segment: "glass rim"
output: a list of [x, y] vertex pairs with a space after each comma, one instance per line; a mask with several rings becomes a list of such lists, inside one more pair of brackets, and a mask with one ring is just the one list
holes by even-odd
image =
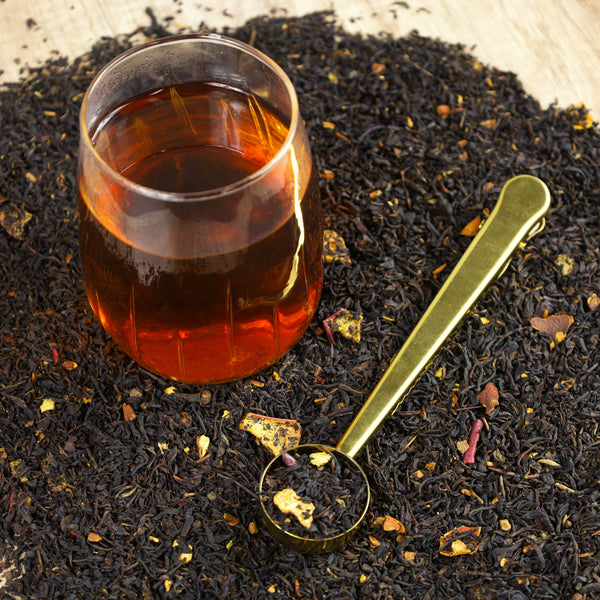
[[[107, 63], [95, 76], [85, 92], [79, 115], [80, 136], [96, 161], [122, 186], [152, 199], [175, 202], [209, 200], [242, 190], [261, 178], [275, 167], [288, 152], [297, 131], [299, 120], [299, 105], [296, 91], [290, 79], [283, 69], [271, 58], [259, 50], [239, 40], [218, 33], [190, 33], [164, 37], [134, 46], [120, 54]], [[86, 120], [87, 107], [90, 97], [101, 79], [107, 76], [110, 71], [133, 55], [150, 50], [154, 47], [180, 43], [184, 41], [217, 43], [236, 48], [262, 62], [273, 71], [282, 82], [288, 94], [291, 108], [290, 121], [286, 137], [276, 154], [264, 165], [252, 173], [233, 183], [207, 190], [195, 192], [171, 192], [154, 188], [137, 183], [128, 178], [112, 167], [98, 152], [92, 142]]]

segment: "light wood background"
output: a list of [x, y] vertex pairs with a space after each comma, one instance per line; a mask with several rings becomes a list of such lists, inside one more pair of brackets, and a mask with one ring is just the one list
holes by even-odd
[[528, 92], [536, 97], [544, 108], [553, 102], [562, 108], [581, 102], [587, 106], [595, 120], [600, 120], [600, 0], [243, 0], [0, 0], [0, 67], [3, 71], [0, 81], [16, 81], [23, 76], [20, 70], [26, 65], [38, 65], [52, 55], [74, 57], [84, 53], [101, 36], [129, 33], [150, 21], [144, 10], [150, 6], [159, 21], [172, 16], [171, 28], [197, 28], [203, 23], [211, 27], [236, 26], [258, 15], [297, 16], [318, 10], [334, 10], [338, 20], [348, 31], [375, 34], [384, 31], [399, 37], [415, 29], [422, 35], [464, 44], [481, 62], [517, 74]]

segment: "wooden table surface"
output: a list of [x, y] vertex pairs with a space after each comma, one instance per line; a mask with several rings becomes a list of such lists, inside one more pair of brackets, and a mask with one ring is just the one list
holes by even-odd
[[297, 16], [318, 10], [334, 10], [338, 21], [349, 31], [376, 34], [384, 31], [399, 37], [415, 29], [422, 35], [464, 44], [481, 62], [517, 74], [528, 92], [537, 98], [544, 108], [554, 102], [561, 108], [580, 103], [587, 105], [596, 121], [600, 117], [600, 0], [325, 0], [181, 0], [0, 0], [0, 81], [15, 81], [22, 77], [19, 70], [25, 65], [37, 65], [49, 57], [59, 55], [73, 57], [83, 54], [101, 36], [129, 33], [150, 21], [145, 8], [151, 8], [159, 21], [172, 16], [171, 28], [197, 28], [202, 24], [219, 29], [225, 25], [236, 26], [258, 15]]

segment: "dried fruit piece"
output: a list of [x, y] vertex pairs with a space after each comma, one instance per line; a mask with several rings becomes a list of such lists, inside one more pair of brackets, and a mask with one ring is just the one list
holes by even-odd
[[469, 439], [468, 448], [463, 457], [463, 464], [473, 464], [475, 461], [475, 456], [478, 440], [479, 442], [480, 433], [483, 427], [483, 421], [479, 419], [476, 419], [473, 424], [471, 433]]
[[276, 507], [284, 514], [291, 514], [296, 517], [301, 525], [309, 530], [312, 525], [315, 506], [312, 502], [304, 502], [292, 488], [286, 488], [274, 494], [273, 501]]
[[497, 120], [495, 119], [487, 119], [489, 120], [484, 120], [480, 122], [480, 125], [485, 128], [490, 129], [494, 129], [496, 126]]
[[124, 402], [122, 407], [123, 413], [123, 417], [126, 422], [135, 420], [136, 419], [136, 415], [133, 409], [129, 404]]
[[460, 440], [456, 442], [456, 444], [457, 450], [462, 454], [464, 455], [467, 451], [469, 447], [469, 442], [466, 440]]
[[32, 214], [27, 211], [20, 206], [12, 203], [9, 203], [0, 207], [0, 226], [12, 237], [18, 240], [25, 240], [25, 225], [32, 219]]
[[323, 325], [330, 342], [334, 345], [333, 332], [339, 332], [342, 336], [352, 340], [359, 344], [361, 337], [361, 324], [364, 318], [362, 315], [358, 315], [346, 309], [342, 308], [330, 316], [323, 320]]
[[317, 451], [319, 452], [314, 452], [309, 455], [311, 464], [317, 467], [321, 467], [325, 465], [331, 461], [331, 453], [323, 451]]
[[470, 237], [474, 237], [478, 232], [480, 228], [481, 222], [481, 217], [477, 216], [471, 221], [461, 230], [460, 235]]
[[481, 393], [477, 397], [480, 403], [485, 409], [486, 414], [490, 414], [498, 406], [499, 402], [499, 393], [495, 385], [491, 382], [489, 382]]
[[42, 401], [42, 402], [40, 406], [40, 411], [41, 413], [52, 410], [55, 408], [55, 401], [51, 399], [47, 398]]
[[462, 490], [461, 488], [461, 493], [466, 496], [469, 497], [475, 498], [480, 504], [484, 504], [484, 502], [482, 498], [473, 490], [469, 488], [463, 488]]
[[459, 526], [444, 534], [440, 539], [440, 554], [447, 556], [455, 556], [475, 553], [478, 548], [477, 538], [481, 535], [481, 527], [477, 527]]
[[588, 297], [587, 302], [589, 308], [592, 312], [596, 310], [600, 305], [600, 297], [595, 293]]
[[255, 436], [260, 443], [271, 451], [276, 456], [299, 444], [301, 435], [301, 425], [295, 420], [282, 419], [260, 415], [252, 413], [248, 413], [240, 423], [239, 428], [250, 433]]
[[383, 531], [395, 531], [402, 534], [406, 533], [406, 529], [404, 525], [398, 520], [393, 517], [386, 515], [383, 521], [382, 525]]
[[192, 560], [193, 556], [192, 548], [188, 543], [188, 547], [187, 545], [188, 550], [180, 553], [179, 552], [178, 559], [180, 562], [185, 564], [190, 562]]
[[87, 538], [88, 542], [92, 543], [96, 543], [102, 541], [102, 536], [97, 533], [93, 531], [89, 533]]
[[223, 517], [226, 523], [227, 523], [231, 526], [237, 526], [240, 522], [239, 518], [235, 516], [228, 513], [224, 513]]
[[340, 234], [332, 230], [325, 230], [323, 233], [323, 257], [325, 261], [329, 263], [334, 262], [345, 264], [351, 264], [351, 261], [347, 247], [344, 240]]
[[561, 272], [562, 276], [567, 276], [572, 273], [574, 269], [575, 263], [574, 259], [563, 253], [559, 254], [554, 263], [561, 268]]
[[511, 530], [512, 526], [510, 522], [506, 519], [501, 519], [499, 522], [500, 529], [505, 532], [507, 532]]
[[591, 128], [594, 124], [594, 119], [590, 113], [587, 110], [583, 104], [578, 104], [576, 105], [572, 105], [567, 108], [567, 113], [573, 122], [573, 129], [580, 130]]

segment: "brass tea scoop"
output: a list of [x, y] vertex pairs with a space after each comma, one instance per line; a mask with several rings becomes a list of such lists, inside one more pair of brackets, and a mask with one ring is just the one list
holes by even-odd
[[293, 550], [312, 554], [334, 550], [342, 545], [356, 530], [368, 511], [370, 496], [367, 478], [354, 458], [388, 416], [392, 414], [407, 393], [428, 367], [446, 341], [492, 282], [504, 272], [514, 253], [543, 228], [545, 215], [550, 207], [550, 194], [545, 184], [534, 176], [520, 175], [509, 180], [504, 186], [495, 207], [436, 296], [335, 448], [324, 445], [302, 445], [289, 451], [298, 454], [319, 452], [325, 450], [333, 454], [341, 464], [354, 468], [364, 480], [366, 491], [364, 504], [359, 511], [360, 515], [350, 527], [342, 527], [340, 532], [331, 537], [321, 538], [297, 535], [288, 531], [276, 522], [269, 489], [278, 468], [282, 466], [282, 454], [272, 460], [263, 472], [259, 485], [259, 496], [262, 515], [268, 531], [279, 541]]

